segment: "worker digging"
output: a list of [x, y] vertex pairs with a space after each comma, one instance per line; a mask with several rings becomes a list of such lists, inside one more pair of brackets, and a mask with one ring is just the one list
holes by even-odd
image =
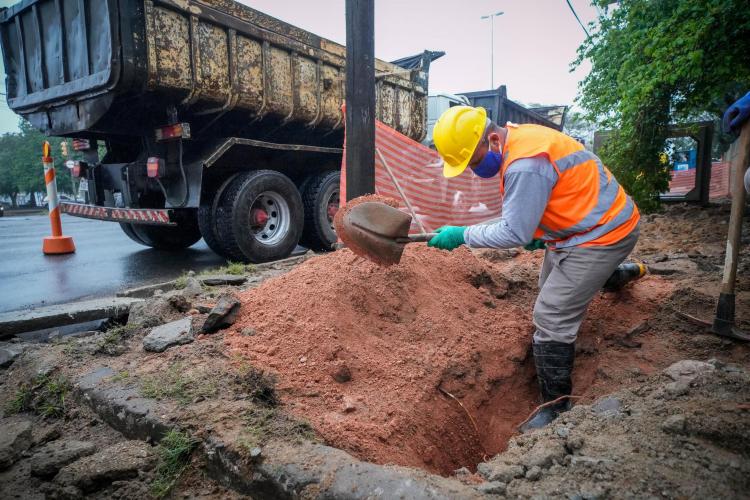
[[619, 265], [632, 251], [638, 239], [639, 212], [633, 201], [598, 157], [569, 136], [542, 126], [507, 124], [504, 128], [492, 122], [481, 107], [458, 106], [448, 109], [439, 119], [433, 132], [436, 148], [444, 160], [444, 175], [448, 178], [458, 176], [468, 167], [477, 175], [484, 178], [499, 176], [499, 196], [503, 196], [503, 218], [497, 223], [467, 227], [443, 226], [427, 245], [450, 251], [464, 244], [474, 248], [511, 248], [526, 245], [547, 247], [540, 275], [540, 292], [534, 307], [533, 317], [535, 329], [532, 346], [541, 396], [546, 406], [524, 425], [524, 432], [545, 426], [570, 407], [576, 336], [589, 303]]

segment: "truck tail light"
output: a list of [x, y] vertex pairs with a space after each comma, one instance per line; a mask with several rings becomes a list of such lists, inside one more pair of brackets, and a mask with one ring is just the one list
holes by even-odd
[[158, 128], [155, 131], [156, 141], [163, 141], [181, 138], [186, 139], [190, 139], [190, 127], [189, 123], [180, 123]]
[[73, 149], [76, 151], [86, 151], [90, 149], [91, 149], [90, 143], [88, 139], [73, 139]]
[[76, 178], [84, 177], [86, 176], [87, 166], [86, 162], [70, 160], [66, 162], [66, 166], [70, 169], [71, 175]]
[[158, 178], [163, 177], [165, 172], [164, 167], [164, 160], [160, 158], [156, 157], [149, 157], [147, 161], [147, 176], [151, 178]]

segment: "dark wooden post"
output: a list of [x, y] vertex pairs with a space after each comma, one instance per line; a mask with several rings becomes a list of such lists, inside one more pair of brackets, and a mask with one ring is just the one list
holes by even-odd
[[346, 188], [347, 200], [375, 192], [375, 173], [374, 169], [375, 151], [375, 105], [374, 50], [374, 0], [346, 0], [346, 179]]

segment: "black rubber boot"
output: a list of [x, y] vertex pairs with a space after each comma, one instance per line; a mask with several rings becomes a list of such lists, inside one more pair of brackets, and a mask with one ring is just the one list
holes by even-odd
[[[564, 395], [571, 395], [572, 385], [571, 375], [573, 367], [575, 354], [575, 343], [552, 342], [536, 343], [532, 345], [538, 380], [543, 403], [552, 401]], [[541, 409], [526, 423], [521, 428], [521, 432], [525, 433], [546, 426], [556, 418], [561, 413], [571, 408], [570, 398], [565, 398], [563, 401]]]

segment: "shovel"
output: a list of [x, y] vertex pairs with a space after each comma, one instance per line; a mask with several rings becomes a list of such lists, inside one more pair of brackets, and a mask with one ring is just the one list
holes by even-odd
[[413, 217], [387, 204], [376, 202], [364, 202], [351, 207], [343, 216], [340, 238], [353, 252], [382, 265], [391, 265], [399, 263], [406, 244], [411, 243], [428, 241], [438, 233], [425, 233], [409, 236], [409, 231]]

